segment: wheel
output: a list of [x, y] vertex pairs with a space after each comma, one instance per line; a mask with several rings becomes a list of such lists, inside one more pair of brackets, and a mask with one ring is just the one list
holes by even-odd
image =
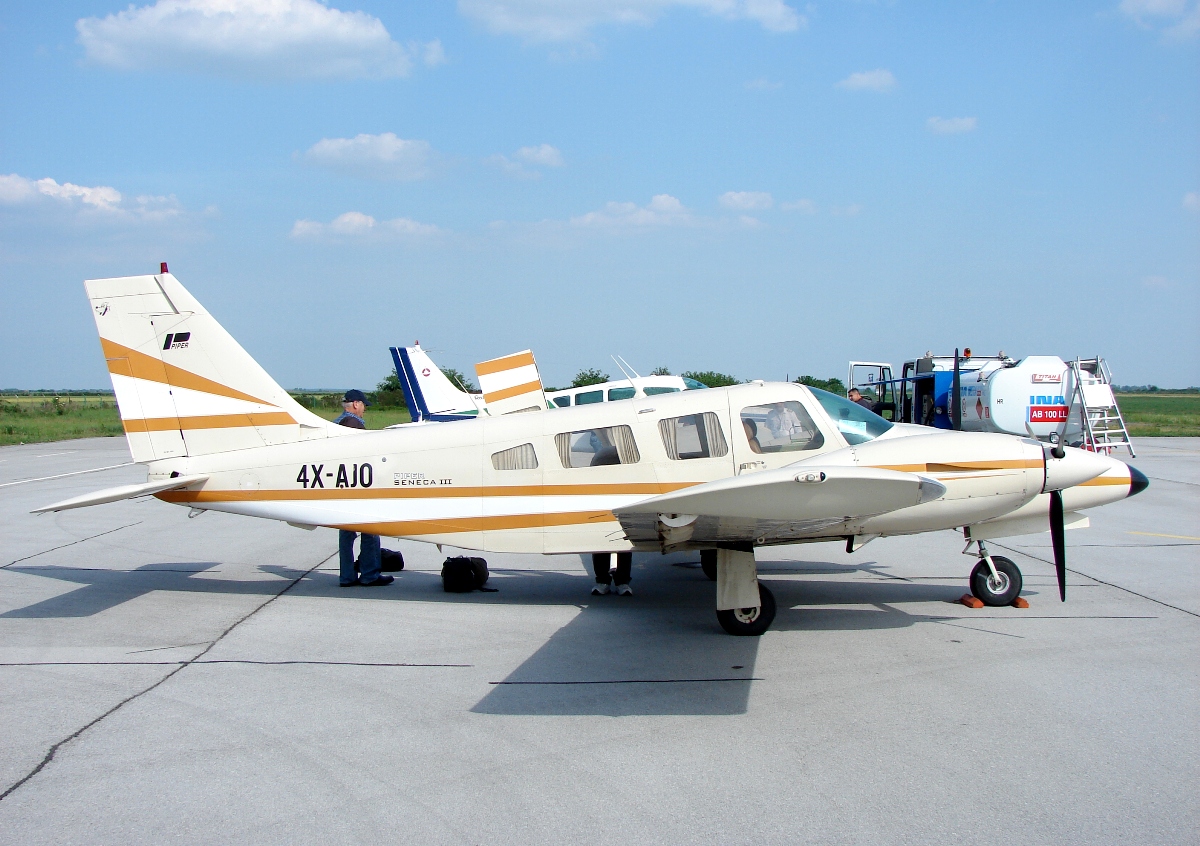
[[769, 589], [760, 582], [759, 591], [761, 604], [759, 607], [717, 611], [718, 621], [727, 633], [737, 636], [760, 636], [769, 628], [776, 614], [776, 605], [773, 595]]
[[1021, 572], [1012, 560], [1000, 556], [991, 556], [997, 572], [998, 579], [993, 578], [986, 562], [980, 560], [971, 573], [970, 583], [972, 594], [988, 606], [999, 607], [1010, 605], [1020, 595], [1023, 584]]
[[717, 564], [718, 550], [701, 550], [700, 557], [701, 569], [708, 579], [715, 582], [717, 579]]

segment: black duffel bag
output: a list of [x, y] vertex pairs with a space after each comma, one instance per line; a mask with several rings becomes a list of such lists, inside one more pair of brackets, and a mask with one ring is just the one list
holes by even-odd
[[381, 568], [382, 572], [398, 572], [404, 570], [404, 559], [401, 552], [387, 549], [381, 549]]
[[444, 590], [448, 592], [462, 593], [477, 590], [492, 591], [484, 586], [490, 577], [485, 559], [474, 557], [458, 556], [447, 558], [444, 563], [441, 574]]

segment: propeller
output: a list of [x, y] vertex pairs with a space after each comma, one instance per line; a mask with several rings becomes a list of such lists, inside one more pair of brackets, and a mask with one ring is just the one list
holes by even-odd
[[1058, 490], [1052, 490], [1050, 494], [1049, 518], [1054, 558], [1059, 591], [1061, 601], [1065, 602], [1066, 582], [1066, 574], [1064, 512], [1062, 493]]

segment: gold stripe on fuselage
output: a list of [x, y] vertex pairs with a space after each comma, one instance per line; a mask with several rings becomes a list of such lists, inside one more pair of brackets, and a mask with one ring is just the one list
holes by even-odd
[[334, 527], [390, 537], [405, 537], [487, 531], [540, 528], [616, 521], [611, 511], [589, 511], [495, 516], [450, 518], [423, 520], [344, 524]]
[[653, 496], [693, 486], [698, 482], [679, 483], [643, 483], [572, 485], [479, 486], [346, 488], [279, 490], [180, 490], [163, 492], [155, 495], [164, 501], [178, 503], [199, 503], [361, 499], [412, 499], [534, 496], [632, 495]]

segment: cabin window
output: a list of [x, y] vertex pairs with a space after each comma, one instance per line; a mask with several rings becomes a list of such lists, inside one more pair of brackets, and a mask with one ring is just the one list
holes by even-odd
[[521, 445], [491, 454], [491, 459], [494, 469], [499, 471], [508, 470], [538, 469], [538, 462], [534, 448], [531, 443]]
[[682, 460], [725, 456], [728, 452], [728, 445], [721, 427], [718, 416], [714, 413], [709, 412], [659, 420], [660, 433], [668, 456], [674, 460]]
[[662, 386], [655, 386], [653, 387], [646, 387], [644, 390], [645, 395], [648, 396], [664, 394], [674, 392], [680, 392], [680, 389], [676, 387]]
[[823, 436], [804, 407], [797, 401], [788, 401], [744, 408], [741, 413], [741, 422], [751, 450], [756, 453], [770, 453], [818, 449], [823, 445]]
[[598, 403], [604, 402], [602, 389], [593, 391], [577, 393], [575, 396], [575, 405]]
[[623, 387], [608, 390], [608, 401], [629, 399], [634, 397], [636, 392], [634, 387]]
[[641, 458], [630, 427], [625, 425], [557, 434], [555, 438], [556, 447], [563, 466], [568, 468], [637, 463]]
[[569, 407], [571, 404], [571, 400], [570, 396], [553, 397], [553, 401], [556, 406], [561, 408], [565, 407]]

